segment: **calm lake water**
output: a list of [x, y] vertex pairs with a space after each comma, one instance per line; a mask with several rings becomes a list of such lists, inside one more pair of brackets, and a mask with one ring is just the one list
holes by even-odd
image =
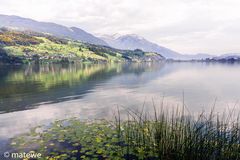
[[160, 105], [163, 100], [165, 108], [171, 107], [182, 106], [184, 96], [184, 103], [191, 112], [199, 112], [204, 109], [209, 110], [213, 105], [216, 98], [216, 112], [222, 112], [227, 108], [240, 108], [238, 101], [240, 97], [240, 64], [200, 63], [180, 63], [162, 63], [130, 64], [112, 64], [90, 65], [82, 65], [78, 64], [66, 65], [55, 64], [43, 65], [13, 66], [0, 66], [0, 148], [6, 143], [8, 139], [18, 134], [25, 132], [30, 128], [40, 124], [46, 124], [56, 119], [61, 119], [71, 117], [78, 117], [84, 119], [107, 118], [111, 118], [117, 105], [122, 110], [127, 108], [136, 109], [141, 109], [145, 103], [145, 110], [149, 110], [153, 109], [152, 100], [156, 105]]

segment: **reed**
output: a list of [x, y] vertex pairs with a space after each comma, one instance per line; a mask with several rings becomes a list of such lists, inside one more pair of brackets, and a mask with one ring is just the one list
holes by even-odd
[[137, 159], [143, 159], [186, 160], [193, 160], [191, 159], [200, 160], [219, 160], [234, 159], [232, 160], [240, 159], [240, 139], [239, 116], [233, 115], [234, 111], [229, 111], [229, 113], [220, 115], [220, 114], [214, 112], [213, 108], [209, 114], [203, 112], [196, 116], [190, 114], [186, 114], [186, 108], [172, 110], [171, 112], [165, 110], [164, 107], [160, 107], [160, 110], [157, 110], [154, 104], [154, 112], [153, 116], [145, 112], [141, 111], [140, 112], [129, 110], [128, 113], [128, 117], [127, 121], [121, 121], [120, 114], [116, 120], [116, 129], [120, 137], [119, 141], [123, 141], [126, 145], [127, 149], [125, 153], [125, 157], [134, 157]]
[[174, 109], [169, 112], [163, 104], [158, 108], [153, 104], [153, 114], [143, 110], [145, 106], [139, 111], [131, 110], [127, 110], [127, 114], [122, 115], [118, 108], [116, 113], [115, 120], [111, 121], [104, 120], [86, 121], [86, 122], [75, 119], [60, 120], [52, 123], [51, 127], [44, 128], [44, 127], [36, 128], [32, 129], [30, 133], [16, 137], [12, 143], [14, 148], [19, 151], [26, 151], [28, 147], [32, 151], [42, 153], [44, 159], [49, 159], [53, 160], [62, 159], [70, 159], [74, 160], [79, 159], [124, 159], [131, 160], [136, 159], [163, 160], [240, 160], [240, 125], [239, 116], [237, 116], [233, 110], [223, 114], [216, 113], [213, 108], [210, 113], [202, 112], [197, 115], [191, 115], [185, 107]]

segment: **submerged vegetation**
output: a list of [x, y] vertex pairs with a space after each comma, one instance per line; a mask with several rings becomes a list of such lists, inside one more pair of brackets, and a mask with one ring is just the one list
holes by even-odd
[[170, 112], [161, 110], [159, 111], [154, 106], [154, 117], [147, 113], [132, 111], [128, 111], [128, 115], [124, 115], [124, 120], [122, 120], [119, 111], [114, 121], [101, 120], [89, 121], [81, 121], [77, 119], [59, 120], [46, 127], [37, 127], [32, 129], [30, 133], [20, 136], [12, 140], [12, 145], [16, 150], [40, 152], [45, 159], [119, 159], [148, 159], [179, 160], [235, 160], [240, 159], [240, 133], [239, 118], [231, 119], [233, 116], [232, 112], [228, 115], [215, 115], [213, 111], [210, 114], [202, 113], [197, 116], [186, 115], [183, 111], [177, 110]]
[[[135, 51], [127, 50], [123, 50], [115, 49], [110, 47], [90, 44], [72, 40], [52, 36], [52, 35], [27, 31], [16, 31], [5, 28], [1, 28], [0, 31], [0, 63], [2, 62], [6, 63], [6, 56], [1, 56], [2, 54], [22, 59], [22, 63], [28, 63], [33, 61], [38, 62], [63, 62], [67, 63], [72, 62], [117, 62], [134, 61], [138, 62], [145, 61], [157, 61], [165, 59], [160, 55], [161, 54], [144, 52], [140, 50], [133, 50]], [[9, 61], [10, 64], [15, 62], [13, 61]]]

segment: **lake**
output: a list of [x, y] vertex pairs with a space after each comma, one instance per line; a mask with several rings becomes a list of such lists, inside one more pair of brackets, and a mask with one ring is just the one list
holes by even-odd
[[179, 107], [184, 103], [189, 111], [193, 113], [198, 113], [204, 110], [209, 111], [215, 105], [215, 111], [219, 112], [223, 112], [227, 109], [239, 109], [240, 87], [240, 64], [214, 63], [166, 62], [160, 63], [147, 63], [141, 64], [137, 63], [129, 64], [96, 64], [92, 65], [88, 64], [55, 64], [37, 65], [15, 66], [0, 66], [0, 149], [6, 144], [9, 138], [28, 131], [32, 127], [42, 124], [47, 124], [57, 119], [62, 119], [72, 117], [78, 117], [82, 119], [91, 119], [112, 118], [115, 112], [117, 107], [122, 111], [129, 109], [140, 110], [144, 104], [144, 109], [148, 111], [153, 109], [153, 102], [157, 107], [164, 103], [164, 108]]

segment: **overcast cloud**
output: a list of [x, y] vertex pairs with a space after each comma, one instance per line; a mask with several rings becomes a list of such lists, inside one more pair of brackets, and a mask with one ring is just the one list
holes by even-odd
[[89, 32], [97, 34], [111, 34], [118, 33], [122, 34], [133, 33], [140, 35], [151, 41], [179, 52], [188, 54], [195, 53], [210, 53], [214, 54], [229, 53], [240, 53], [240, 0], [0, 0], [0, 14], [16, 15], [43, 21], [47, 21], [54, 22], [69, 26], [77, 26]]

